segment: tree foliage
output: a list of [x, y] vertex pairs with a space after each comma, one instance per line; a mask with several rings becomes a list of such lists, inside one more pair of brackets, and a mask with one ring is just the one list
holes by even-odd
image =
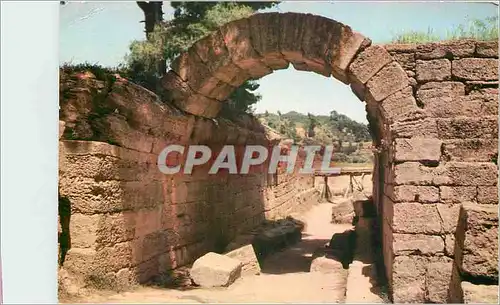
[[[147, 40], [133, 41], [130, 46], [130, 52], [126, 57], [127, 76], [133, 81], [153, 91], [161, 93], [161, 89], [158, 83], [159, 78], [164, 75], [174, 59], [200, 39], [218, 28], [225, 23], [250, 16], [258, 10], [275, 5], [278, 2], [169, 2], [174, 9], [174, 18], [167, 21], [160, 22], [149, 35]], [[235, 90], [224, 105], [221, 114], [225, 116], [233, 115], [244, 112], [249, 114], [252, 110], [252, 105], [259, 101], [261, 96], [254, 92], [259, 86], [255, 80], [250, 80]], [[158, 61], [165, 61], [165, 69], [158, 70]]]

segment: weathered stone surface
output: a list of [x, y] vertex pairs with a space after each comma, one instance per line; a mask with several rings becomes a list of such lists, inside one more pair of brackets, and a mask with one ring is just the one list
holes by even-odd
[[393, 299], [394, 303], [425, 303], [425, 275], [427, 262], [426, 259], [418, 256], [399, 256], [394, 259], [392, 279], [393, 285]]
[[444, 141], [443, 146], [443, 155], [447, 157], [445, 158], [450, 161], [456, 161], [475, 162], [480, 161], [487, 162], [491, 161], [498, 152], [498, 141], [495, 139], [466, 139], [462, 140], [448, 140]]
[[442, 232], [447, 233], [454, 233], [458, 222], [460, 207], [460, 205], [454, 204], [445, 204], [441, 203], [436, 206], [441, 220]]
[[475, 50], [475, 42], [472, 40], [457, 40], [459, 41], [454, 41], [434, 43], [430, 43], [419, 45], [417, 47], [416, 57], [419, 59], [433, 59], [446, 57], [450, 56], [462, 58], [463, 57], [468, 57], [473, 55]]
[[407, 70], [407, 73], [410, 72], [412, 73], [408, 74], [409, 77], [412, 77], [416, 74], [412, 71], [415, 69], [416, 62], [415, 61], [415, 54], [413, 53], [393, 53], [392, 56], [394, 59], [396, 61], [401, 65], [403, 69]]
[[441, 81], [449, 79], [451, 76], [451, 62], [447, 59], [437, 59], [435, 60], [427, 60], [429, 61], [417, 60], [416, 63], [416, 79], [418, 82], [435, 81]]
[[222, 107], [222, 103], [214, 99], [211, 99], [203, 95], [199, 94], [195, 94], [183, 101], [176, 102], [176, 105], [180, 108], [189, 113], [200, 116], [208, 118], [212, 118], [216, 116]]
[[456, 82], [446, 81], [444, 82], [429, 82], [424, 84], [418, 89], [417, 94], [417, 99], [422, 100], [434, 98], [452, 97], [465, 96], [465, 85], [461, 82]]
[[310, 267], [310, 272], [316, 272], [330, 274], [328, 273], [342, 274], [347, 277], [348, 270], [344, 268], [342, 263], [336, 253], [334, 249], [322, 248], [313, 253], [313, 256]]
[[477, 199], [478, 203], [483, 204], [498, 204], [498, 187], [496, 186], [479, 186], [477, 190]]
[[439, 188], [432, 186], [425, 186], [403, 185], [398, 186], [394, 186], [393, 191], [392, 199], [396, 202], [419, 202], [426, 203], [435, 202], [439, 201]]
[[431, 255], [444, 252], [444, 243], [443, 239], [439, 236], [434, 236], [419, 234], [393, 234], [394, 241], [393, 242], [393, 252], [395, 256], [404, 255]]
[[452, 66], [452, 75], [458, 78], [468, 80], [498, 80], [498, 59], [465, 58], [458, 60], [454, 60]]
[[465, 186], [440, 186], [440, 201], [448, 203], [460, 203], [466, 201], [474, 201], [476, 196], [476, 187], [472, 186], [467, 187]]
[[448, 291], [450, 284], [452, 275], [452, 271], [453, 263], [451, 259], [446, 258], [442, 258], [437, 261], [430, 262], [427, 268], [426, 279], [426, 303], [448, 303]]
[[454, 234], [448, 234], [446, 235], [445, 236], [445, 255], [449, 257], [454, 257], [454, 253], [455, 253], [454, 249], [455, 245], [455, 238]]
[[438, 135], [437, 123], [435, 119], [431, 118], [422, 118], [420, 119], [396, 122], [390, 126], [393, 133], [394, 137], [399, 138], [425, 137], [436, 138]]
[[242, 79], [246, 79], [250, 77], [246, 72], [233, 64], [229, 52], [225, 45], [221, 32], [217, 30], [198, 41], [192, 47], [201, 60], [212, 74], [213, 76], [222, 81], [235, 87], [237, 87], [243, 83]]
[[398, 63], [393, 62], [387, 65], [383, 68], [370, 79], [367, 83], [367, 91], [371, 99], [377, 102], [381, 101], [392, 94], [408, 86], [409, 85], [408, 78], [405, 72]]
[[226, 253], [225, 255], [241, 262], [242, 264], [242, 275], [249, 274], [249, 275], [254, 274], [260, 274], [261, 269], [256, 255], [252, 245], [248, 244], [241, 247], [239, 247]]
[[353, 81], [361, 84], [365, 84], [366, 82], [386, 65], [393, 61], [393, 59], [389, 53], [382, 47], [377, 45], [375, 45], [367, 48], [356, 57], [349, 67], [350, 77]]
[[420, 110], [416, 102], [414, 97], [412, 88], [409, 86], [402, 90], [395, 93], [389, 96], [381, 102], [381, 106], [382, 114], [387, 122], [395, 122], [403, 119]]
[[284, 58], [280, 51], [280, 23], [281, 15], [278, 13], [267, 13], [265, 14], [255, 14], [249, 18], [251, 39], [254, 48], [263, 58], [263, 62], [268, 66], [274, 70], [287, 68], [289, 66], [289, 62]]
[[348, 83], [347, 70], [349, 65], [358, 51], [371, 45], [371, 41], [359, 33], [355, 32], [348, 26], [343, 25], [339, 28], [333, 34], [330, 41], [331, 48], [329, 50], [327, 57], [333, 70], [332, 71], [332, 75], [344, 83]]
[[262, 62], [262, 57], [254, 50], [251, 42], [250, 25], [248, 19], [240, 19], [227, 23], [220, 28], [220, 32], [228, 50], [230, 56], [234, 64], [245, 71], [253, 78], [260, 78], [271, 73], [273, 71]]
[[337, 201], [335, 204], [332, 205], [332, 223], [352, 223], [353, 217], [354, 219], [355, 213], [353, 203], [351, 199], [345, 199]]
[[406, 203], [398, 203], [394, 205], [393, 228], [394, 233], [423, 234], [439, 234], [442, 230], [440, 217], [439, 215], [436, 204]]
[[430, 161], [439, 162], [441, 155], [441, 151], [442, 141], [438, 139], [428, 138], [415, 138], [407, 139], [401, 138], [395, 140], [395, 155], [394, 157], [396, 161]]
[[463, 204], [460, 210], [460, 216], [456, 233], [455, 256], [456, 262], [461, 271], [461, 274], [473, 277], [498, 281], [498, 210], [497, 206], [491, 205]]
[[242, 264], [240, 261], [226, 256], [211, 252], [209, 252], [195, 261], [190, 271], [190, 276], [195, 283], [203, 287], [226, 287], [232, 284], [235, 280], [239, 278], [241, 274]]
[[476, 44], [476, 54], [480, 57], [493, 57], [498, 58], [498, 41], [494, 40], [496, 41], [477, 41]]
[[437, 119], [437, 130], [440, 139], [456, 139], [479, 138], [498, 138], [498, 121], [496, 116], [485, 116], [481, 118], [468, 118], [460, 117], [445, 119]]
[[479, 186], [491, 186], [497, 184], [498, 168], [494, 163], [480, 162], [471, 163], [459, 162], [448, 162], [440, 171], [440, 176], [436, 177], [433, 182], [436, 184], [446, 185]]
[[337, 22], [321, 16], [312, 16], [306, 19], [303, 26], [302, 48], [304, 56], [304, 61], [306, 65], [310, 66], [313, 71], [316, 69], [312, 67], [317, 66], [316, 70], [324, 71], [326, 72], [320, 73], [326, 76], [330, 75], [330, 70], [328, 54], [333, 54], [335, 46], [334, 44], [330, 43], [332, 36], [337, 35], [342, 31], [343, 25]]
[[417, 49], [417, 45], [415, 44], [400, 44], [398, 43], [394, 44], [390, 43], [392, 44], [385, 44], [384, 47], [386, 50], [392, 54], [407, 53], [415, 53]]
[[498, 103], [487, 101], [480, 97], [470, 96], [456, 97], [446, 96], [448, 97], [443, 97], [424, 99], [419, 99], [423, 106], [425, 112], [429, 117], [448, 118], [461, 116], [474, 118], [479, 116], [496, 115], [498, 114]]
[[286, 13], [281, 15], [280, 16], [280, 34], [279, 45], [281, 49], [281, 52], [286, 60], [292, 63], [303, 63], [302, 43], [304, 23], [306, 19], [306, 15], [302, 14], [294, 13]]
[[394, 183], [397, 185], [403, 184], [418, 185], [428, 185], [432, 184], [433, 180], [439, 173], [438, 168], [430, 167], [425, 166], [418, 162], [406, 162], [401, 164], [396, 164], [394, 172]]
[[479, 285], [473, 284], [469, 282], [464, 281], [460, 284], [463, 292], [463, 303], [468, 304], [498, 304], [499, 300], [498, 285]]

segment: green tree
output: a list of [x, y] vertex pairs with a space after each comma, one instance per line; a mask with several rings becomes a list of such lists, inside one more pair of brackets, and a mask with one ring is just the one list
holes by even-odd
[[[126, 64], [127, 76], [133, 81], [147, 88], [160, 94], [162, 90], [158, 80], [164, 75], [174, 59], [200, 39], [227, 22], [247, 17], [253, 14], [258, 10], [276, 5], [279, 2], [231, 2], [169, 2], [174, 9], [174, 19], [158, 22], [146, 40], [132, 42], [130, 46], [130, 52], [126, 57]], [[220, 113], [225, 116], [252, 112], [252, 105], [259, 101], [261, 96], [255, 93], [259, 86], [255, 80], [249, 80], [232, 92]], [[158, 62], [164, 62], [163, 69], [159, 69]]]
[[318, 126], [318, 121], [315, 116], [310, 113], [307, 114], [308, 118], [308, 137], [312, 137], [311, 138], [315, 136], [314, 128], [317, 126]]

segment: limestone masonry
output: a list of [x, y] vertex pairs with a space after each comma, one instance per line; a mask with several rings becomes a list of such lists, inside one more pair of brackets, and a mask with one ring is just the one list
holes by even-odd
[[377, 148], [373, 176], [373, 198], [382, 231], [384, 263], [392, 300], [396, 302], [480, 302], [473, 295], [491, 295], [492, 286], [498, 285], [498, 108], [498, 43], [467, 40], [419, 45], [373, 45], [370, 40], [345, 25], [323, 17], [293, 13], [265, 13], [228, 23], [212, 34], [202, 39], [177, 59], [163, 81], [169, 100], [165, 104], [154, 94], [121, 78], [111, 83], [80, 74], [61, 76], [60, 121], [60, 244], [62, 268], [84, 284], [123, 287], [135, 282], [146, 282], [172, 269], [189, 263], [211, 251], [222, 251], [238, 234], [251, 230], [266, 218], [283, 217], [312, 204], [318, 195], [312, 175], [287, 174], [281, 167], [276, 174], [267, 174], [265, 170], [249, 175], [208, 175], [208, 166], [195, 167], [192, 175], [163, 175], [157, 168], [158, 154], [169, 144], [208, 145], [214, 152], [226, 145], [275, 145], [256, 120], [246, 116], [233, 123], [217, 118], [222, 103], [230, 93], [247, 79], [262, 77], [292, 64], [296, 70], [312, 71], [324, 76], [332, 76], [350, 86], [357, 97], [366, 102], [367, 115]]

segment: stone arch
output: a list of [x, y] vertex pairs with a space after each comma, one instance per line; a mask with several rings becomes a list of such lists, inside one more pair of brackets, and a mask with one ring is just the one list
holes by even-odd
[[310, 14], [294, 13], [261, 13], [225, 24], [216, 31], [198, 41], [187, 51], [179, 56], [171, 65], [171, 69], [162, 80], [162, 84], [168, 93], [168, 99], [181, 109], [189, 113], [208, 118], [216, 117], [225, 101], [232, 91], [249, 79], [258, 79], [271, 73], [275, 70], [286, 69], [291, 63], [296, 70], [315, 72], [326, 77], [331, 76], [351, 87], [356, 96], [367, 103], [367, 110], [370, 122], [391, 123], [403, 115], [419, 110], [415, 100], [407, 101], [402, 110], [394, 106], [397, 99], [387, 99], [398, 91], [402, 98], [412, 96], [410, 81], [404, 70], [383, 47], [372, 45], [371, 40], [352, 30], [349, 26], [327, 18]]
[[[392, 206], [384, 213], [386, 197], [383, 189], [391, 186], [387, 182], [392, 179], [393, 172], [391, 168], [394, 158], [390, 155], [391, 133], [390, 126], [398, 121], [404, 121], [409, 118], [419, 118], [421, 110], [416, 101], [410, 79], [402, 67], [383, 46], [373, 45], [371, 40], [353, 30], [348, 26], [334, 20], [310, 14], [294, 13], [261, 13], [225, 24], [216, 31], [196, 42], [191, 48], [174, 60], [169, 71], [162, 80], [162, 85], [167, 93], [167, 99], [185, 112], [205, 118], [215, 118], [221, 109], [222, 104], [235, 89], [249, 79], [258, 79], [271, 73], [276, 70], [285, 69], [292, 65], [297, 70], [314, 72], [325, 77], [333, 77], [347, 85], [360, 100], [366, 102], [367, 116], [374, 141], [379, 149], [375, 156], [374, 177], [374, 198], [383, 231], [392, 232]], [[384, 263], [390, 286], [392, 286], [392, 237], [383, 237]]]

